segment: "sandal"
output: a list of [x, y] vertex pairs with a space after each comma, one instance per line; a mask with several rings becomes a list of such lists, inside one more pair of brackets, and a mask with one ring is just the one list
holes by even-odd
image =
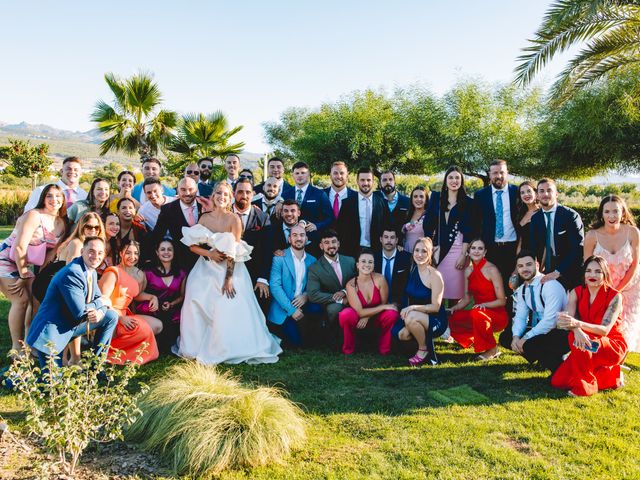
[[501, 354], [500, 350], [499, 352], [498, 350], [495, 354], [487, 356], [483, 354], [478, 355], [476, 358], [477, 361], [487, 361], [492, 360], [498, 358]]
[[[419, 356], [416, 352], [416, 355], [415, 355], [408, 360], [410, 366], [416, 367], [428, 361], [428, 356], [426, 353], [424, 357]], [[418, 352], [428, 352], [428, 349], [424, 349], [418, 348]]]

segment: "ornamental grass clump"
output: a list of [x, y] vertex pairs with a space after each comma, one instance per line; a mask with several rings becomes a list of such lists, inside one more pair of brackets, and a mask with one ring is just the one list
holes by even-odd
[[140, 397], [138, 404], [144, 415], [128, 429], [128, 438], [140, 442], [143, 448], [160, 452], [162, 456], [169, 459], [176, 474], [188, 474], [196, 477], [217, 474], [230, 467], [253, 467], [281, 461], [294, 449], [301, 446], [305, 438], [305, 422], [301, 410], [293, 403], [282, 396], [282, 392], [275, 388], [260, 387], [255, 389], [244, 387], [236, 379], [213, 368], [191, 362], [185, 362], [174, 366], [152, 385], [147, 393]]

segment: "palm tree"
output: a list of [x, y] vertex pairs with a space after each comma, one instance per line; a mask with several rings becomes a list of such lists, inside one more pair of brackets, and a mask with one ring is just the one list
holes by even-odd
[[241, 130], [244, 126], [238, 126], [228, 131], [228, 121], [222, 112], [218, 111], [208, 115], [200, 113], [183, 115], [178, 124], [177, 133], [172, 137], [167, 147], [170, 151], [181, 154], [185, 158], [194, 159], [204, 157], [223, 157], [230, 154], [236, 154], [241, 152], [245, 144], [244, 142], [229, 144], [230, 138]]
[[127, 79], [121, 79], [111, 73], [105, 74], [105, 80], [114, 96], [114, 105], [112, 106], [102, 100], [98, 101], [95, 109], [91, 116], [91, 120], [97, 123], [98, 130], [107, 137], [100, 143], [100, 155], [104, 155], [111, 150], [122, 151], [133, 154], [137, 153], [143, 159], [156, 155], [160, 146], [168, 142], [177, 124], [177, 113], [159, 108], [162, 101], [162, 96], [151, 74], [142, 72]]
[[586, 42], [585, 46], [569, 63], [559, 75], [551, 90], [552, 97], [558, 105], [571, 98], [576, 91], [595, 81], [640, 61], [640, 0], [557, 0], [548, 10], [529, 47], [523, 49], [524, 54], [518, 57], [519, 64], [516, 69], [516, 83], [525, 86], [531, 82], [535, 75], [559, 53], [565, 51], [575, 44]]

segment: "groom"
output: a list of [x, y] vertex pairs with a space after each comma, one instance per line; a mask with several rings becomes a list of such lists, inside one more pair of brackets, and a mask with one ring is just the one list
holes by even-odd
[[75, 259], [59, 271], [53, 278], [48, 288], [44, 299], [32, 322], [25, 342], [38, 352], [40, 365], [45, 366], [49, 355], [55, 350], [57, 357], [56, 362], [61, 362], [61, 354], [68, 343], [74, 338], [86, 334], [88, 329], [95, 332], [93, 347], [96, 354], [100, 355], [103, 348], [108, 347], [119, 316], [103, 302], [97, 280], [96, 268], [103, 262], [105, 254], [105, 241], [98, 237], [87, 237], [84, 242], [80, 257]]

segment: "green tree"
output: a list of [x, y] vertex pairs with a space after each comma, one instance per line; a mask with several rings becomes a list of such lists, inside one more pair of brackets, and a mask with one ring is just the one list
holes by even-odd
[[243, 127], [242, 125], [229, 129], [228, 120], [222, 112], [218, 111], [208, 115], [200, 113], [185, 115], [179, 120], [176, 133], [172, 136], [165, 149], [179, 156], [173, 156], [170, 162], [171, 167], [170, 171], [183, 169], [185, 165], [202, 157], [224, 157], [230, 154], [237, 154], [241, 152], [245, 144], [244, 142], [230, 143], [231, 137], [238, 133]]
[[557, 103], [562, 103], [570, 98], [577, 91], [587, 85], [612, 73], [624, 70], [640, 61], [640, 2], [636, 0], [557, 0], [548, 9], [542, 22], [529, 46], [523, 49], [524, 53], [517, 59], [521, 62], [516, 69], [516, 82], [525, 86], [530, 83], [537, 73], [558, 54], [577, 44], [586, 44], [561, 73], [552, 88], [552, 97]]
[[98, 168], [92, 172], [88, 172], [82, 176], [81, 183], [86, 183], [91, 184], [92, 180], [97, 178], [101, 178], [106, 180], [110, 183], [112, 188], [117, 189], [117, 178], [120, 173], [127, 168], [116, 162], [111, 162]]
[[34, 146], [28, 141], [9, 139], [9, 147], [6, 152], [9, 160], [12, 174], [18, 177], [22, 177], [31, 178], [31, 185], [33, 190], [37, 184], [37, 179], [40, 174], [47, 172], [52, 163], [52, 159], [48, 155], [49, 145], [44, 143]]
[[143, 159], [156, 155], [160, 147], [164, 145], [170, 140], [177, 123], [178, 118], [175, 112], [159, 108], [162, 102], [162, 96], [152, 75], [147, 73], [140, 73], [127, 79], [121, 79], [111, 73], [106, 73], [105, 80], [114, 97], [113, 106], [100, 99], [91, 116], [91, 120], [97, 123], [97, 129], [107, 137], [100, 145], [100, 154], [104, 155], [112, 150], [121, 151], [132, 154], [137, 154]]

